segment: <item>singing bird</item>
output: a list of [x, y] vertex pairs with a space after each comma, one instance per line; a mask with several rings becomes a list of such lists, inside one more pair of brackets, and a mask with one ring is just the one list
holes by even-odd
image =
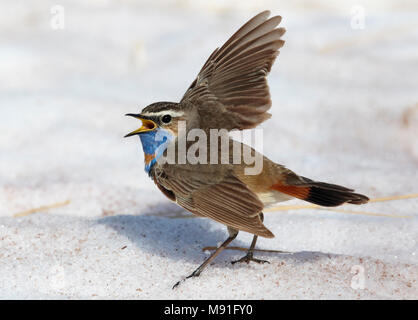
[[[366, 196], [356, 193], [351, 189], [333, 184], [315, 181], [298, 175], [282, 165], [275, 163], [245, 144], [241, 144], [242, 150], [249, 149], [252, 155], [259, 155], [262, 160], [262, 170], [257, 174], [246, 174], [244, 161], [232, 161], [231, 151], [228, 156], [229, 162], [224, 161], [201, 163], [158, 161], [166, 153], [170, 144], [178, 146], [180, 142], [179, 123], [185, 123], [186, 134], [193, 129], [200, 129], [207, 133], [212, 129], [238, 130], [251, 129], [271, 117], [268, 111], [272, 105], [267, 80], [267, 76], [284, 43], [282, 39], [285, 29], [277, 26], [281, 23], [281, 16], [270, 17], [270, 11], [263, 11], [245, 23], [222, 47], [216, 49], [209, 57], [179, 103], [171, 102], [157, 102], [146, 107], [138, 114], [126, 114], [141, 120], [143, 126], [125, 136], [139, 135], [145, 156], [145, 169], [162, 193], [182, 207], [198, 216], [210, 218], [227, 226], [229, 237], [198, 268], [185, 279], [200, 275], [203, 270], [237, 235], [240, 230], [253, 234], [253, 240], [246, 255], [235, 262], [267, 262], [253, 257], [253, 252], [258, 236], [271, 238], [275, 236], [263, 223], [263, 208], [274, 203], [296, 198], [322, 206], [338, 206], [345, 203], [364, 204], [369, 200]], [[186, 142], [186, 149], [190, 147], [190, 143]]]

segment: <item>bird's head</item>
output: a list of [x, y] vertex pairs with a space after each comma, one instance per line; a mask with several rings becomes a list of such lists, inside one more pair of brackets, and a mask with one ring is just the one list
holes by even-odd
[[188, 122], [188, 112], [184, 109], [180, 109], [178, 103], [168, 102], [157, 102], [146, 107], [138, 114], [126, 114], [142, 121], [142, 126], [138, 129], [129, 133], [124, 137], [129, 137], [135, 135], [141, 135], [152, 132], [162, 130], [166, 131], [169, 134], [174, 137], [178, 137], [179, 123], [181, 121]]
[[169, 142], [175, 140], [179, 135], [180, 123], [187, 124], [192, 116], [192, 112], [187, 108], [181, 108], [178, 103], [168, 102], [157, 102], [146, 107], [138, 114], [128, 114], [126, 115], [141, 120], [142, 124], [140, 128], [127, 134], [125, 137], [139, 135], [145, 156], [145, 169], [148, 173], [152, 166], [163, 153], [167, 147]]

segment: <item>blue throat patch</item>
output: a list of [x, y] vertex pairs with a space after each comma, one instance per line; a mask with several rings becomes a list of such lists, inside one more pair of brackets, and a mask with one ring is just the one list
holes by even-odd
[[146, 132], [139, 134], [143, 149], [145, 157], [145, 171], [149, 174], [152, 167], [162, 155], [168, 146], [168, 144], [174, 137], [169, 131], [162, 129], [158, 128], [155, 130]]

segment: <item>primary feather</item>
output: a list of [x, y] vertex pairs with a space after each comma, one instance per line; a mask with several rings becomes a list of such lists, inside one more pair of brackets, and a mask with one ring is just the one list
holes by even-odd
[[180, 105], [190, 103], [198, 107], [201, 117], [200, 128], [224, 128], [229, 130], [236, 129], [240, 130], [252, 128], [271, 117], [267, 111], [271, 106], [271, 101], [269, 89], [266, 78], [284, 42], [281, 37], [285, 32], [285, 28], [276, 28], [281, 21], [281, 16], [275, 16], [269, 19], [270, 11], [264, 11], [250, 20], [235, 33], [221, 48], [217, 48], [211, 55], [181, 100]]

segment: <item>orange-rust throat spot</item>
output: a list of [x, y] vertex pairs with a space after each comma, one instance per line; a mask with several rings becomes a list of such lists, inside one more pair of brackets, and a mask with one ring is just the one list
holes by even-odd
[[155, 154], [145, 154], [145, 163], [147, 163], [147, 164], [151, 162], [155, 157]]

